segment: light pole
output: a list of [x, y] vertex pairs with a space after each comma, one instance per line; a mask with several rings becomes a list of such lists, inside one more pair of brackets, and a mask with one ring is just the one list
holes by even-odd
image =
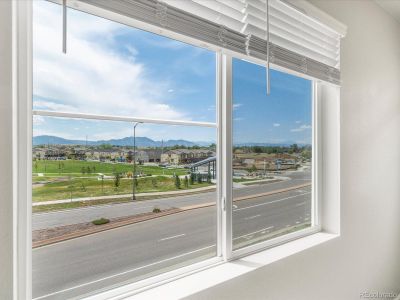
[[133, 140], [134, 144], [133, 155], [133, 167], [132, 184], [132, 201], [136, 200], [135, 195], [135, 188], [136, 168], [136, 126], [143, 122], [136, 122], [135, 124], [134, 122]]

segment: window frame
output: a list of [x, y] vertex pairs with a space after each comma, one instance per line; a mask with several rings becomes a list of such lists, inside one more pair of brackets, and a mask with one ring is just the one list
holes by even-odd
[[[321, 121], [319, 89], [319, 81], [306, 75], [297, 73], [271, 64], [271, 68], [300, 77], [312, 80], [313, 99], [312, 128], [313, 141], [312, 172], [312, 227], [301, 230], [236, 250], [232, 250], [232, 130], [232, 58], [234, 57], [265, 66], [265, 62], [258, 59], [235, 53], [163, 29], [73, 0], [68, 5], [72, 8], [130, 26], [216, 52], [216, 97], [217, 163], [218, 184], [217, 189], [217, 256], [212, 258], [135, 282], [104, 291], [96, 291], [96, 299], [106, 299], [130, 292], [134, 294], [214, 266], [280, 245], [321, 231], [321, 200], [322, 172]], [[14, 202], [18, 208], [14, 213], [17, 219], [15, 223], [14, 242], [18, 246], [19, 250], [15, 258], [16, 280], [15, 288], [20, 299], [32, 299], [32, 250], [31, 246], [32, 230], [31, 164], [32, 152], [25, 149], [32, 149], [32, 118], [34, 114], [32, 110], [32, 3], [28, 1], [15, 1], [14, 6], [14, 23], [13, 32], [14, 40], [13, 49], [15, 62], [14, 79], [17, 83], [13, 99], [16, 110], [14, 135], [14, 167], [18, 169], [17, 174], [13, 175], [14, 188], [17, 192]], [[182, 125], [192, 122], [182, 121]], [[23, 158], [17, 161], [16, 157]], [[56, 4], [61, 1], [55, 0]]]

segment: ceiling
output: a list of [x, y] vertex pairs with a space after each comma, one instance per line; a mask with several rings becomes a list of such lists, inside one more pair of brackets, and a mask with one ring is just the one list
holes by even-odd
[[391, 15], [399, 22], [400, 22], [400, 0], [373, 0]]

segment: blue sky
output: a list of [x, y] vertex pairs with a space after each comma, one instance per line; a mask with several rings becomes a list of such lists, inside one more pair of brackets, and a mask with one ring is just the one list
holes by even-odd
[[[68, 51], [66, 55], [61, 52], [61, 6], [45, 1], [34, 1], [34, 54], [33, 77], [34, 109], [135, 116], [163, 119], [216, 122], [215, 103], [216, 83], [215, 54], [209, 51], [73, 10], [68, 11]], [[235, 59], [233, 79], [235, 110], [234, 143], [257, 142], [269, 142], [274, 143], [290, 141], [309, 144], [311, 135], [311, 85], [309, 81], [274, 71], [272, 75], [272, 92], [268, 98], [265, 94], [265, 68]], [[42, 117], [34, 117], [34, 135], [48, 134], [67, 138], [96, 140], [132, 136], [131, 124], [115, 122], [76, 120]], [[196, 141], [216, 141], [215, 129], [180, 126], [154, 125], [143, 124], [138, 127], [136, 134], [158, 140], [181, 139]]]

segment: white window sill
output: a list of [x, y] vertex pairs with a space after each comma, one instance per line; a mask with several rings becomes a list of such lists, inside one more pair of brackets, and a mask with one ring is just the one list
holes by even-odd
[[279, 246], [247, 256], [230, 262], [220, 264], [175, 280], [135, 294], [128, 292], [123, 295], [110, 298], [114, 300], [119, 299], [139, 300], [168, 299], [180, 299], [217, 285], [255, 270], [259, 268], [280, 260], [338, 237], [340, 235], [328, 233], [320, 232], [287, 243]]

